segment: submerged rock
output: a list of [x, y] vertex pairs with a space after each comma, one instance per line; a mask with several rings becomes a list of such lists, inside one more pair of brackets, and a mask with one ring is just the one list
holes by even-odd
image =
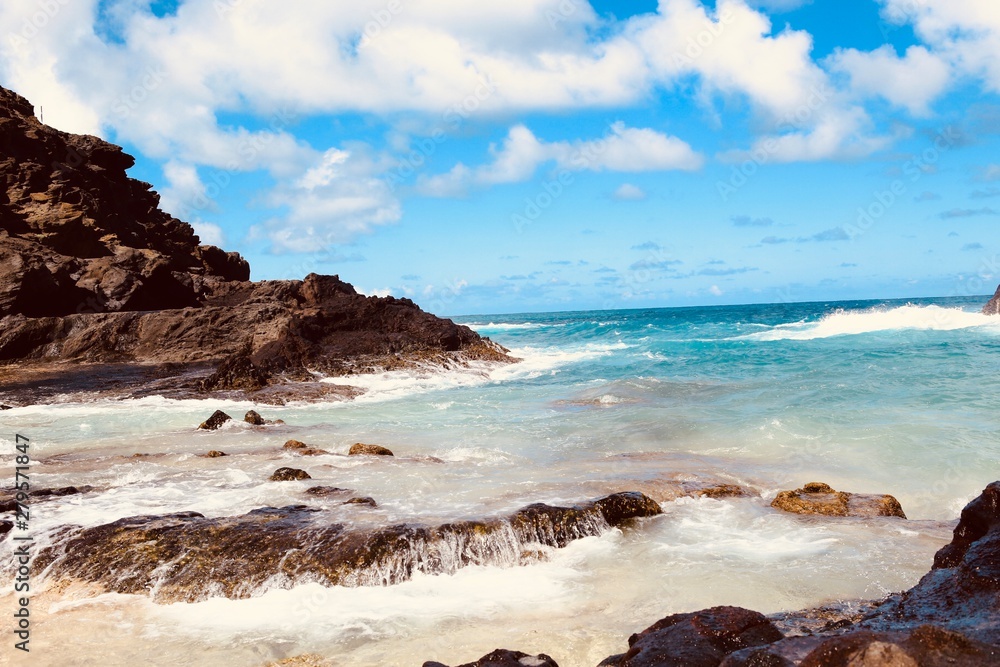
[[353, 493], [355, 492], [353, 490], [327, 486], [315, 486], [307, 489], [305, 493], [319, 497], [323, 497], [333, 495], [345, 495]]
[[875, 517], [880, 516], [906, 518], [898, 501], [892, 495], [858, 494], [833, 490], [829, 485], [819, 482], [811, 482], [796, 490], [779, 492], [770, 505], [774, 508], [789, 512], [801, 514], [814, 514], [845, 517]]
[[364, 505], [372, 507], [377, 507], [377, 503], [373, 498], [369, 497], [353, 497], [342, 503], [346, 505], [351, 504]]
[[229, 415], [217, 409], [208, 419], [199, 425], [199, 429], [210, 430], [215, 430], [219, 428], [224, 424], [232, 419]]
[[114, 592], [152, 595], [158, 602], [193, 601], [219, 595], [234, 598], [249, 598], [264, 585], [290, 587], [299, 582], [319, 582], [325, 585], [388, 585], [408, 580], [415, 573], [452, 573], [467, 565], [519, 565], [526, 547], [562, 547], [577, 538], [598, 535], [633, 518], [652, 516], [663, 512], [655, 502], [637, 493], [624, 493], [569, 507], [532, 504], [509, 516], [431, 526], [401, 524], [375, 529], [349, 529], [339, 523], [325, 523], [318, 511], [301, 505], [279, 508], [262, 508], [236, 517], [208, 518], [193, 512], [128, 518], [93, 528], [66, 527], [54, 537], [55, 543], [37, 554], [35, 565], [53, 579], [75, 578], [101, 585]]
[[300, 441], [294, 440], [289, 440], [283, 445], [283, 449], [291, 451], [293, 453], [306, 456], [313, 456], [326, 454], [330, 453], [328, 451], [310, 446]]
[[269, 478], [270, 481], [293, 481], [311, 479], [311, 477], [305, 470], [283, 467], [276, 470]]
[[[558, 667], [557, 663], [549, 656], [545, 654], [531, 655], [520, 652], [503, 649], [496, 649], [475, 662], [465, 663], [457, 667]], [[423, 662], [423, 667], [448, 667], [442, 663], [431, 661]]]
[[387, 448], [379, 445], [360, 443], [356, 443], [349, 449], [349, 455], [365, 455], [388, 456], [394, 456], [393, 452]]
[[204, 456], [208, 458], [225, 457], [229, 455], [224, 452], [217, 450], [211, 450], [204, 455]]
[[244, 417], [244, 422], [248, 423], [252, 425], [259, 426], [265, 425], [265, 421], [260, 414], [253, 410], [249, 410]]

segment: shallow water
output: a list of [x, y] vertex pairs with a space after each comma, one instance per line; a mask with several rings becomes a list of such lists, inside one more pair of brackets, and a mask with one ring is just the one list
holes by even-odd
[[[1000, 439], [995, 435], [1000, 319], [978, 315], [982, 300], [807, 304], [461, 318], [525, 360], [518, 365], [441, 373], [432, 370], [330, 380], [364, 387], [369, 393], [352, 402], [256, 408], [265, 416], [287, 424], [257, 429], [235, 422], [214, 433], [193, 428], [217, 407], [238, 418], [253, 404], [154, 398], [23, 407], [0, 413], [3, 450], [12, 453], [14, 431], [32, 437], [32, 486], [36, 488], [93, 485], [98, 492], [34, 502], [30, 530], [41, 547], [60, 524], [94, 526], [127, 516], [192, 510], [210, 517], [240, 514], [255, 508], [305, 503], [324, 509], [329, 520], [360, 526], [497, 516], [535, 502], [570, 504], [621, 490], [638, 489], [662, 501], [666, 514], [572, 543], [529, 565], [468, 567], [450, 575], [422, 575], [392, 587], [324, 588], [316, 584], [260, 590], [253, 599], [162, 605], [145, 598], [60, 587], [34, 593], [35, 625], [30, 664], [144, 664], [255, 665], [296, 654], [315, 653], [338, 665], [418, 665], [428, 658], [456, 665], [501, 647], [551, 654], [563, 667], [591, 665], [626, 648], [627, 637], [669, 613], [732, 603], [771, 613], [841, 599], [874, 598], [912, 586], [926, 570], [964, 504], [1000, 475]], [[911, 521], [806, 518], [773, 511], [767, 504], [777, 491], [820, 480], [846, 491], [893, 493]], [[680, 485], [698, 481], [743, 484], [762, 498], [673, 500]], [[349, 488], [379, 501], [375, 509], [304, 495], [306, 487], [318, 484]], [[396, 457], [345, 457], [352, 442], [385, 444]], [[313, 480], [268, 483], [268, 475], [281, 466], [305, 468]], [[290, 437], [327, 450], [329, 455], [305, 458], [280, 449]], [[10, 541], [0, 543], [0, 565], [10, 563]], [[14, 477], [12, 454], [2, 460], [4, 476]], [[12, 593], [2, 590], [1, 608], [13, 607]], [[219, 459], [199, 456], [213, 448], [230, 455]]]

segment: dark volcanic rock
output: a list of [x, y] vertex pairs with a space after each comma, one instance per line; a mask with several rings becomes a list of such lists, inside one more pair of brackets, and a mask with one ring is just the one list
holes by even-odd
[[836, 491], [826, 484], [819, 482], [811, 482], [793, 491], [780, 491], [771, 504], [773, 508], [800, 514], [815, 514], [846, 517], [870, 517], [881, 516], [906, 518], [898, 501], [892, 495], [858, 494]]
[[387, 448], [379, 445], [360, 443], [356, 443], [349, 449], [349, 455], [353, 456], [358, 455], [394, 456], [393, 452]]
[[216, 430], [232, 419], [229, 415], [217, 409], [208, 419], [199, 425], [199, 429], [208, 430]]
[[[496, 649], [475, 662], [462, 664], [457, 667], [558, 667], [557, 663], [549, 656], [545, 654], [531, 655], [520, 652], [503, 649]], [[429, 661], [423, 663], [423, 667], [448, 667], [441, 663]]]
[[346, 505], [351, 504], [364, 505], [372, 507], [377, 507], [377, 503], [373, 498], [369, 497], [353, 497], [342, 503]]
[[44, 125], [35, 118], [30, 102], [0, 87], [0, 361], [66, 370], [56, 362], [176, 365], [174, 377], [197, 369], [202, 391], [254, 392], [287, 380], [314, 380], [310, 371], [338, 375], [432, 363], [448, 366], [481, 359], [511, 363], [505, 350], [465, 327], [424, 312], [408, 299], [366, 297], [336, 276], [308, 275], [304, 280], [249, 282], [251, 268], [240, 255], [200, 243], [191, 226], [159, 210], [159, 197], [148, 184], [129, 178], [125, 172], [135, 161], [118, 147], [91, 136], [70, 135]]
[[988, 315], [1000, 315], [1000, 286], [998, 286], [997, 290], [993, 296], [982, 309], [982, 313]]
[[964, 634], [972, 638], [997, 644], [1000, 637], [1000, 481], [988, 485], [983, 493], [964, 508], [952, 541], [936, 553], [933, 568], [909, 591], [893, 597], [875, 611], [870, 619], [863, 621], [861, 625], [876, 630], [909, 629], [928, 622]]
[[254, 410], [250, 410], [245, 414], [244, 418], [244, 422], [257, 426], [261, 426], [265, 424], [265, 422], [261, 415]]
[[322, 497], [333, 495], [347, 495], [355, 492], [351, 490], [336, 487], [324, 486], [315, 486], [307, 489], [306, 494]]
[[123, 593], [152, 594], [160, 601], [199, 600], [216, 594], [236, 598], [250, 597], [261, 585], [279, 578], [286, 587], [305, 580], [331, 585], [387, 585], [407, 580], [415, 573], [451, 573], [468, 564], [519, 564], [527, 544], [561, 547], [575, 539], [601, 534], [612, 526], [621, 526], [630, 519], [661, 513], [659, 505], [640, 494], [620, 494], [570, 507], [530, 505], [507, 517], [450, 523], [432, 527], [404, 523], [371, 530], [352, 529], [322, 521], [322, 515], [304, 506], [259, 509], [240, 516], [209, 519], [195, 512], [129, 518], [93, 528], [66, 527], [54, 538], [56, 543], [36, 554], [35, 566], [53, 579], [75, 578], [103, 585], [109, 590]]
[[610, 657], [600, 664], [608, 667], [717, 667], [728, 654], [741, 649], [769, 644], [783, 638], [782, 634], [763, 614], [742, 608], [721, 606], [692, 613], [676, 614], [664, 618], [640, 633], [629, 638], [629, 650], [625, 654]]
[[933, 667], [995, 667], [1000, 664], [1000, 648], [971, 640], [963, 635], [925, 624], [908, 634], [896, 633], [877, 633], [862, 631], [828, 639], [807, 655], [800, 663], [800, 667]]
[[269, 478], [270, 481], [293, 481], [311, 479], [311, 476], [306, 472], [300, 469], [296, 469], [287, 467], [283, 467], [276, 470]]

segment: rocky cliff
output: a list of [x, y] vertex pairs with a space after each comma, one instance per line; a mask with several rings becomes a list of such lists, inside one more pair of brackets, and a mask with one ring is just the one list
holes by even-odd
[[0, 361], [9, 371], [0, 375], [0, 390], [17, 383], [10, 364], [16, 364], [21, 378], [42, 366], [60, 362], [173, 365], [168, 376], [196, 369], [196, 381], [187, 373], [188, 386], [208, 390], [255, 391], [282, 381], [312, 378], [310, 371], [336, 375], [428, 362], [446, 365], [476, 359], [511, 361], [502, 349], [467, 328], [424, 312], [408, 299], [365, 297], [335, 276], [308, 275], [303, 281], [249, 282], [250, 266], [241, 256], [200, 242], [192, 227], [159, 209], [159, 197], [149, 185], [125, 175], [135, 160], [116, 146], [95, 137], [68, 134], [42, 124], [34, 115], [32, 104], [15, 93], [0, 87]]
[[991, 299], [987, 303], [982, 310], [983, 313], [987, 315], [1000, 315], [1000, 286], [998, 286], [997, 290]]

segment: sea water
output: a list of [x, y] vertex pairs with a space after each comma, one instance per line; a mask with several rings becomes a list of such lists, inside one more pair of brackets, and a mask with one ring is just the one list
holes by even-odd
[[[147, 596], [107, 593], [78, 582], [54, 584], [32, 573], [32, 653], [22, 657], [2, 646], [0, 657], [35, 665], [256, 665], [308, 653], [337, 666], [419, 665], [428, 658], [450, 664], [472, 661], [497, 647], [548, 653], [563, 667], [588, 666], [627, 648], [627, 637], [666, 615], [721, 604], [743, 605], [767, 613], [860, 598], [875, 599], [915, 584], [945, 541], [962, 506], [1000, 475], [996, 410], [1000, 402], [1000, 319], [978, 314], [984, 298], [796, 304], [458, 317], [523, 360], [509, 367], [478, 364], [445, 373], [433, 368], [326, 380], [366, 389], [356, 401], [272, 406], [211, 400], [64, 400], [0, 412], [3, 475], [14, 481], [14, 433], [30, 436], [32, 488], [92, 485], [99, 491], [34, 503], [30, 523], [36, 550], [54, 542], [53, 531], [63, 525], [95, 526], [131, 515], [194, 511], [213, 517], [241, 514], [259, 507], [309, 503], [331, 520], [361, 527], [499, 516], [534, 502], [568, 505], [618, 491], [638, 489], [663, 502], [664, 515], [572, 543], [525, 565], [487, 564], [382, 587], [269, 586], [242, 600], [215, 598], [193, 603], [157, 604]], [[894, 494], [910, 520], [802, 517], [768, 507], [776, 492], [814, 480], [843, 491]], [[685, 484], [740, 484], [758, 497], [720, 499], [676, 497]], [[304, 488], [319, 484], [347, 488], [378, 501], [374, 508], [304, 495]], [[381, 443], [396, 457], [343, 457], [353, 442]], [[271, 471], [284, 466], [307, 469], [311, 481], [268, 482]], [[195, 429], [216, 408], [238, 418], [214, 433]], [[238, 420], [250, 408], [286, 423], [256, 430]], [[303, 458], [280, 448], [292, 437], [331, 454]], [[9, 582], [13, 544], [0, 542], [0, 566]], [[13, 586], [0, 590], [0, 610], [14, 610]], [[199, 456], [214, 448], [230, 455], [220, 459]]]

